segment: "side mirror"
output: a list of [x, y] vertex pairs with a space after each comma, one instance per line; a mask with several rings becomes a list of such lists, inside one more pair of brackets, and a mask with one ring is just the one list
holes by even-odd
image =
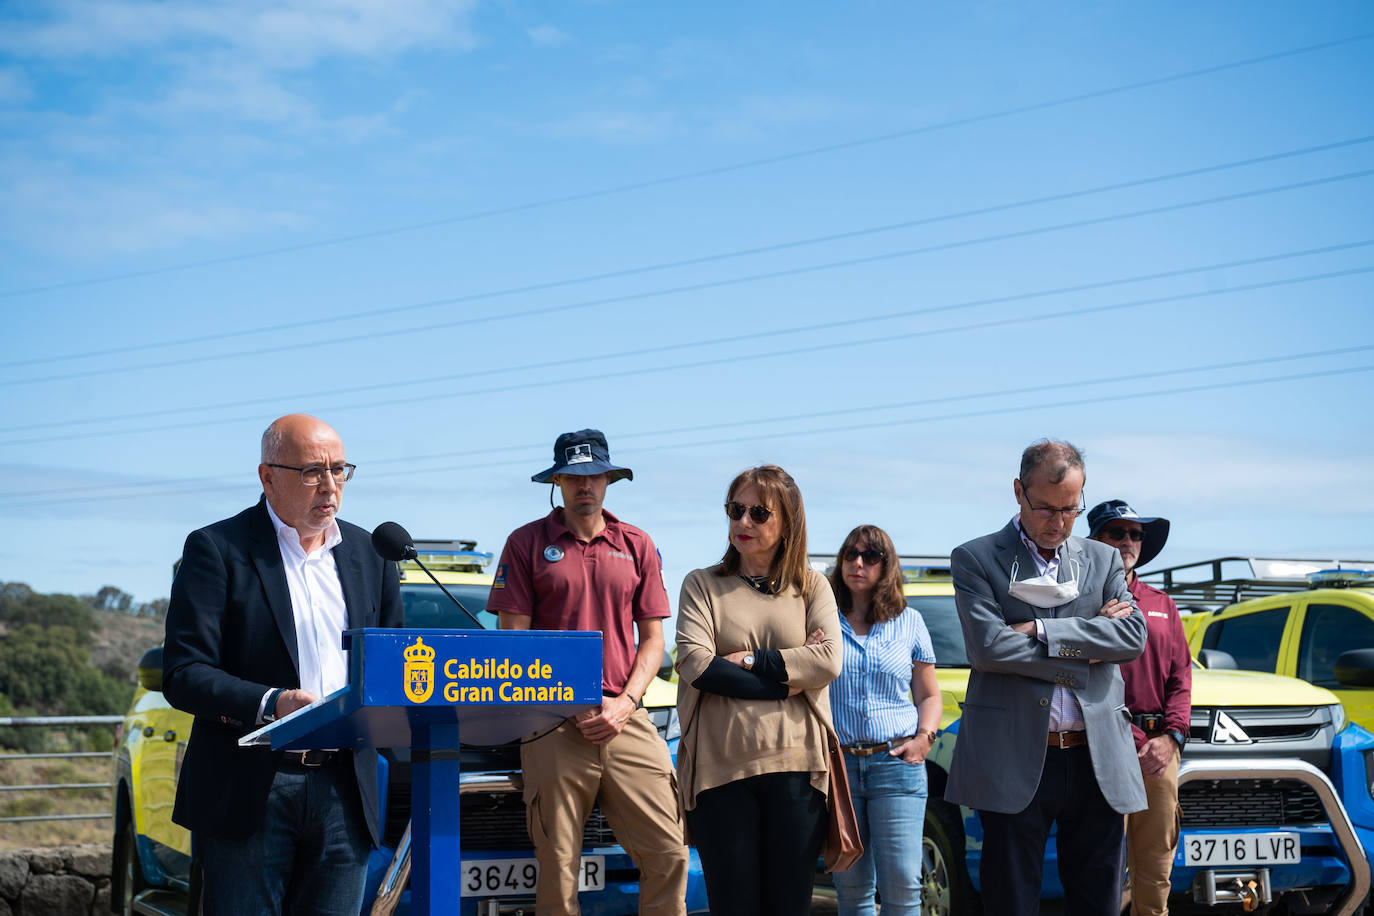
[[660, 667], [657, 672], [657, 676], [665, 680], [671, 680], [674, 672], [674, 661], [669, 651], [665, 649]]
[[162, 688], [162, 645], [148, 650], [143, 654], [138, 663], [138, 679], [141, 686], [148, 691], [160, 692]]
[[1215, 670], [1234, 670], [1238, 667], [1235, 659], [1230, 653], [1216, 649], [1201, 649], [1198, 654], [1198, 659], [1205, 668]]
[[1347, 651], [1338, 656], [1334, 666], [1334, 674], [1342, 686], [1351, 687], [1374, 687], [1374, 649], [1367, 648]]

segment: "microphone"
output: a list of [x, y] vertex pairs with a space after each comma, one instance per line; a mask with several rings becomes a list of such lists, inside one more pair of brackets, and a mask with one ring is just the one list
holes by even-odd
[[381, 524], [373, 532], [371, 538], [374, 551], [385, 560], [396, 562], [407, 560], [415, 562], [472, 623], [475, 629], [485, 629], [481, 623], [438, 579], [418, 558], [418, 554], [411, 537], [404, 527], [392, 520]]
[[388, 521], [378, 526], [372, 534], [372, 542], [375, 552], [384, 559], [393, 561], [412, 560], [417, 559], [417, 552], [410, 534], [399, 523]]

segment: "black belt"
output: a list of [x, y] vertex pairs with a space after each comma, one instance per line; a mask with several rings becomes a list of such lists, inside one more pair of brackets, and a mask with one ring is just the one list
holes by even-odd
[[844, 752], [857, 757], [864, 757], [871, 756], [877, 753], [902, 746], [914, 738], [914, 736], [905, 736], [878, 743], [861, 743], [841, 746]]
[[1161, 732], [1166, 728], [1165, 721], [1165, 713], [1159, 713], [1135, 714], [1131, 716], [1131, 722], [1145, 732]]
[[280, 765], [294, 766], [308, 768], [317, 768], [341, 762], [347, 752], [338, 750], [308, 750], [304, 751], [287, 751], [283, 753]]

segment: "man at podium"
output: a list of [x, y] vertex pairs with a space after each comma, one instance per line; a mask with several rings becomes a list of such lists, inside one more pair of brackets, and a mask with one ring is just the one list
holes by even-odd
[[[594, 802], [599, 801], [621, 846], [631, 855], [640, 872], [639, 914], [684, 915], [688, 855], [669, 751], [639, 702], [663, 659], [662, 622], [670, 613], [658, 552], [648, 534], [602, 510], [607, 485], [622, 478], [632, 479], [632, 471], [611, 464], [606, 439], [599, 430], [587, 429], [560, 435], [554, 446], [554, 465], [531, 479], [561, 489], [564, 506], [510, 534], [503, 551], [486, 609], [499, 614], [500, 628], [599, 631], [603, 634], [603, 704], [522, 745], [522, 765], [527, 818], [539, 868], [535, 907], [540, 914], [578, 914], [577, 888], [583, 829]], [[637, 650], [631, 626], [638, 630]]]
[[203, 901], [206, 914], [317, 914], [356, 916], [361, 906], [368, 853], [379, 837], [376, 750], [274, 751], [266, 747], [238, 747], [240, 736], [346, 686], [348, 667], [340, 632], [351, 627], [402, 627], [403, 617], [396, 567], [373, 552], [368, 532], [336, 518], [344, 487], [354, 472], [337, 432], [313, 416], [289, 415], [274, 421], [263, 434], [258, 476], [265, 494], [254, 507], [188, 535], [172, 589], [166, 622], [164, 693], [170, 704], [195, 716], [178, 786], [172, 820], [192, 830], [204, 874]]

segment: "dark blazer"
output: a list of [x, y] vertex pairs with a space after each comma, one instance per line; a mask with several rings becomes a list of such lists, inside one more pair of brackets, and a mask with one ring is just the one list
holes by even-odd
[[[171, 705], [195, 717], [178, 784], [172, 820], [193, 831], [244, 838], [262, 827], [268, 794], [281, 753], [263, 747], [240, 748], [236, 741], [255, 728], [259, 705], [267, 689], [299, 687], [298, 652], [291, 600], [276, 534], [263, 497], [254, 507], [188, 535], [173, 586], [166, 620], [163, 691]], [[342, 541], [333, 549], [350, 627], [401, 627], [404, 621], [396, 565], [381, 559], [372, 548], [367, 531], [339, 520]], [[353, 755], [359, 798], [374, 844], [380, 840], [376, 750], [357, 750]]]
[[[1145, 809], [1146, 798], [1131, 732], [1119, 665], [1140, 656], [1146, 641], [1146, 620], [1128, 591], [1119, 550], [1098, 542], [1071, 536], [1066, 543], [1058, 578], [1062, 582], [1078, 574], [1080, 593], [1076, 600], [1052, 609], [1037, 608], [1009, 595], [1008, 587], [1014, 562], [1019, 580], [1035, 576], [1037, 569], [1013, 522], [999, 531], [957, 547], [950, 558], [957, 608], [972, 669], [945, 796], [948, 801], [985, 811], [1015, 813], [1025, 809], [1036, 793], [1046, 757], [1051, 698], [1056, 685], [1070, 689], [1082, 707], [1094, 775], [1107, 802], [1121, 814]], [[1047, 644], [1014, 631], [1008, 625], [1043, 618]], [[1110, 598], [1133, 604], [1131, 616], [1115, 620], [1097, 615]]]

